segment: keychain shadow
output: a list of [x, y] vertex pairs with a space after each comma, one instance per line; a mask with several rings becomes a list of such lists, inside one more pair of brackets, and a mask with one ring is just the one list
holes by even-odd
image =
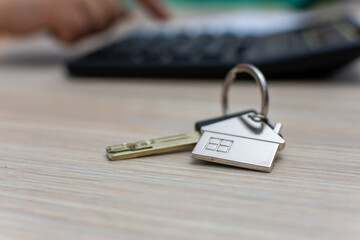
[[[270, 174], [272, 172], [264, 172], [256, 170], [244, 168], [242, 168], [234, 166], [226, 165], [218, 163], [210, 162], [196, 159], [192, 159], [191, 164], [191, 165], [200, 166], [211, 168], [225, 169], [229, 169], [245, 171], [253, 172], [266, 173]], [[284, 160], [283, 159], [281, 156], [277, 156], [274, 161], [273, 165], [273, 169], [277, 167], [275, 166]]]
[[[191, 163], [190, 163], [191, 165], [207, 167], [211, 168], [228, 169], [241, 169], [238, 167], [217, 163], [205, 161], [204, 160], [192, 159]], [[248, 171], [252, 171], [254, 170], [250, 170]], [[249, 169], [244, 169], [247, 170]]]

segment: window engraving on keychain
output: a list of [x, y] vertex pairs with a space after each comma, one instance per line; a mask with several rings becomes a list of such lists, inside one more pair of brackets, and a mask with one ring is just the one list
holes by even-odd
[[205, 147], [206, 150], [215, 151], [217, 152], [228, 153], [233, 143], [233, 141], [224, 139], [222, 139], [211, 137], [208, 141]]

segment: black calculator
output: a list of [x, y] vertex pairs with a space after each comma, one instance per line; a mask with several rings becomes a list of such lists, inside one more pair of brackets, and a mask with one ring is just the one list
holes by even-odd
[[214, 35], [208, 34], [189, 35], [180, 30], [175, 33], [169, 34], [157, 31], [138, 31], [128, 35], [111, 44], [82, 57], [69, 61], [67, 67], [70, 74], [77, 76], [105, 76], [163, 78], [223, 78], [229, 69], [239, 63], [250, 63], [261, 69], [268, 78], [290, 78], [315, 77], [327, 74], [357, 58], [360, 53], [360, 36], [359, 25], [348, 16], [315, 23], [305, 23], [295, 29], [261, 36], [249, 35], [233, 32], [226, 32]]

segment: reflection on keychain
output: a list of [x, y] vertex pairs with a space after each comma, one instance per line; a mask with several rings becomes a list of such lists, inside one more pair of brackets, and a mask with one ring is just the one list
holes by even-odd
[[238, 73], [248, 73], [255, 79], [261, 90], [261, 112], [259, 113], [252, 111], [240, 116], [235, 117], [205, 126], [201, 127], [201, 137], [194, 149], [192, 153], [192, 157], [198, 159], [219, 163], [256, 170], [270, 172], [272, 168], [274, 160], [278, 151], [283, 149], [285, 145], [285, 141], [280, 134], [281, 127], [280, 123], [275, 124], [275, 128], [271, 126], [267, 118], [269, 100], [266, 81], [260, 70], [253, 66], [248, 64], [239, 64], [228, 73], [225, 79], [222, 90], [222, 104], [224, 116], [228, 114], [228, 89]]
[[[267, 118], [268, 107], [269, 101], [266, 81], [260, 70], [253, 66], [248, 64], [239, 64], [228, 73], [225, 79], [222, 90], [222, 104], [224, 116], [198, 122], [195, 125], [195, 132], [184, 134], [141, 141], [110, 146], [106, 149], [109, 160], [121, 160], [170, 152], [178, 150], [193, 148], [192, 157], [198, 159], [245, 168], [269, 172], [271, 171], [275, 157], [278, 151], [283, 149], [285, 145], [285, 141], [280, 134], [281, 127], [280, 123], [275, 124], [275, 128], [271, 126]], [[254, 78], [261, 89], [261, 97], [262, 101], [260, 114], [253, 110], [249, 110], [234, 114], [228, 115], [228, 91], [237, 74], [243, 72], [248, 73]]]

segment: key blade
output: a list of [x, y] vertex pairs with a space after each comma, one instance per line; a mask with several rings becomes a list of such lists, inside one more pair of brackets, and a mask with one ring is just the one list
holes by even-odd
[[168, 142], [172, 142], [181, 140], [186, 139], [193, 133], [189, 134], [184, 134], [166, 137], [159, 138], [147, 140], [145, 142], [144, 140], [130, 143], [122, 143], [124, 144], [110, 146], [106, 149], [107, 153], [115, 153], [127, 151], [136, 151], [151, 148], [153, 144], [163, 143]]
[[192, 133], [182, 134], [173, 136], [147, 140], [148, 141], [141, 141], [130, 143], [124, 143], [119, 145], [109, 146], [107, 149], [107, 155], [110, 160], [123, 160], [133, 158], [146, 156], [174, 151], [188, 149], [193, 148], [196, 144], [200, 138], [200, 132], [194, 132]]
[[155, 140], [156, 139], [152, 139], [145, 141], [141, 141], [129, 143], [122, 143], [124, 144], [110, 146], [106, 148], [107, 153], [114, 153], [128, 151], [133, 150], [137, 150], [151, 148], [151, 144], [153, 144]]

